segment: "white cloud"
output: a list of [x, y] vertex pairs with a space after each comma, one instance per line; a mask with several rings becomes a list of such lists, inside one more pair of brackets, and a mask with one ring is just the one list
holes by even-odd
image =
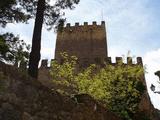
[[160, 84], [158, 84], [158, 77], [154, 75], [155, 72], [159, 70], [160, 70], [160, 47], [159, 49], [150, 51], [151, 52], [147, 52], [144, 57], [144, 64], [148, 65], [147, 66], [147, 71], [148, 73], [146, 75], [146, 80], [148, 88], [148, 91], [151, 98], [152, 102], [156, 108], [160, 109], [160, 105], [159, 103], [160, 99], [160, 95], [158, 94], [154, 94], [150, 89], [150, 85], [152, 84], [156, 85], [157, 91], [160, 91]]

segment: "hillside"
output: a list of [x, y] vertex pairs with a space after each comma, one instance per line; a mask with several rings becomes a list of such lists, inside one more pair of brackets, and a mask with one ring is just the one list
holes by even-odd
[[106, 109], [100, 105], [91, 97], [87, 95], [80, 95], [75, 99], [69, 97], [63, 96], [60, 94], [44, 86], [40, 83], [38, 81], [34, 80], [29, 77], [23, 72], [12, 66], [6, 65], [4, 63], [0, 63], [0, 84], [1, 82], [0, 91], [0, 120], [121, 120], [111, 112]]

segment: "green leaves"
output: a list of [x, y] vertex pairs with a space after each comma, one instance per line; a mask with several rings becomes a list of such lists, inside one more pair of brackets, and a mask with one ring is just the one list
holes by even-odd
[[29, 58], [29, 55], [30, 45], [27, 45], [23, 40], [19, 40], [19, 37], [17, 36], [15, 36], [11, 33], [5, 33], [7, 34], [0, 35], [0, 55], [1, 59], [0, 60], [3, 61], [12, 62], [10, 63], [16, 64], [20, 62], [27, 63]]
[[63, 64], [59, 64], [56, 60], [52, 63], [52, 67], [51, 74], [53, 78], [54, 84], [62, 84], [67, 87], [72, 88], [72, 92], [68, 91], [62, 87], [61, 90], [62, 90], [68, 94], [72, 94], [83, 93], [91, 95], [93, 97], [99, 101], [100, 101], [111, 110], [127, 120], [131, 119], [133, 114], [136, 113], [137, 108], [142, 94], [143, 94], [145, 88], [142, 82], [141, 83], [141, 79], [143, 79], [144, 70], [143, 70], [142, 66], [136, 65], [125, 65], [121, 63], [119, 63], [113, 66], [114, 65], [109, 65], [107, 64], [102, 68], [96, 65], [91, 65], [87, 68], [82, 71], [76, 71], [76, 61], [75, 57], [69, 57], [66, 53], [62, 53], [62, 57], [64, 60]]

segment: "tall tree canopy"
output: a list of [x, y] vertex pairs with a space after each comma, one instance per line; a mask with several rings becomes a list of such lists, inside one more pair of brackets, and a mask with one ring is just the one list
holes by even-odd
[[20, 22], [25, 22], [30, 18], [32, 17], [26, 12], [24, 12], [23, 6], [19, 5], [19, 1], [17, 0], [0, 0], [0, 25], [1, 27], [5, 27], [7, 23]]
[[[15, 22], [13, 21], [20, 22], [25, 22], [29, 19], [31, 18], [35, 18], [35, 22], [33, 34], [32, 39], [32, 47], [30, 55], [29, 66], [28, 72], [31, 77], [37, 78], [38, 74], [38, 66], [40, 58], [41, 42], [41, 40], [42, 26], [44, 22], [48, 30], [50, 30], [61, 23], [63, 23], [65, 19], [61, 19], [64, 14], [65, 13], [60, 10], [68, 8], [71, 9], [75, 8], [74, 7], [74, 4], [78, 4], [80, 0], [6, 0], [4, 1], [0, 0], [0, 24], [3, 28], [8, 23]], [[54, 2], [53, 6], [49, 3]]]

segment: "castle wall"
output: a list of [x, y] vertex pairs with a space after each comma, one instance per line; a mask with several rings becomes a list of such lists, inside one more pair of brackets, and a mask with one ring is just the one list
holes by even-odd
[[[96, 58], [100, 61], [97, 62], [97, 60], [93, 60], [93, 63], [101, 66], [104, 66], [104, 63], [108, 64], [106, 65], [111, 65], [116, 66], [119, 62], [123, 63], [121, 64], [125, 66], [129, 65], [133, 66], [137, 66], [139, 65], [143, 67], [142, 57], [141, 59], [141, 57], [137, 57], [135, 62], [133, 62], [131, 57], [127, 57], [127, 61], [128, 62], [124, 63], [122, 57], [116, 57], [115, 60], [117, 61], [113, 62], [112, 63], [111, 57], [107, 57], [105, 58]], [[47, 59], [43, 59], [41, 62], [40, 68], [39, 69], [39, 73], [38, 80], [42, 82], [44, 85], [49, 86], [52, 84], [52, 78], [50, 74], [51, 62], [55, 60], [53, 58], [50, 62], [50, 66], [49, 63], [49, 61]], [[79, 63], [78, 61], [77, 65], [77, 69], [81, 68], [82, 66], [83, 65], [83, 67], [87, 67], [85, 66], [84, 65], [85, 64], [87, 63]], [[141, 79], [141, 80], [146, 87], [145, 79], [143, 75]]]
[[79, 23], [76, 23], [75, 26], [70, 26], [69, 22], [63, 29], [63, 30], [58, 32], [57, 37], [55, 57], [58, 61], [61, 59], [59, 53], [62, 52], [66, 52], [70, 55], [73, 55], [79, 58], [80, 61], [83, 60], [87, 59], [89, 63], [92, 63], [95, 58], [102, 58], [108, 57], [107, 49], [106, 32], [105, 26], [105, 22], [102, 22], [101, 25], [97, 25], [96, 21], [95, 23], [94, 21], [92, 25], [88, 25], [87, 21], [86, 23], [85, 21], [84, 25], [79, 25]]
[[[141, 57], [137, 57], [137, 59], [136, 63], [132, 63], [132, 58], [128, 57], [127, 59], [127, 63], [123, 63], [123, 61], [122, 57], [116, 57], [116, 62], [114, 63], [112, 62], [111, 57], [108, 57], [107, 44], [106, 30], [105, 26], [105, 22], [102, 22], [101, 25], [97, 25], [96, 21], [95, 23], [94, 21], [92, 25], [88, 25], [86, 21], [83, 26], [78, 24], [80, 23], [76, 23], [75, 26], [71, 26], [69, 23], [61, 30], [63, 31], [58, 31], [57, 36], [56, 46], [55, 55], [55, 59], [59, 61], [60, 63], [62, 62], [62, 58], [60, 57], [60, 53], [63, 52], [67, 52], [69, 56], [70, 55], [74, 55], [74, 56], [78, 57], [78, 68], [84, 68], [88, 66], [93, 63], [98, 65], [102, 65], [103, 66], [105, 61], [108, 65], [112, 65], [114, 66], [121, 62], [123, 66], [124, 65], [138, 66], [139, 65], [143, 67], [142, 59]], [[47, 86], [51, 85], [49, 83], [47, 85], [47, 81], [50, 82], [52, 79], [49, 73], [50, 66], [49, 68], [47, 60], [42, 60], [42, 62], [41, 66], [39, 70], [39, 80]], [[139, 105], [139, 110], [141, 111], [145, 111], [149, 114], [152, 113], [153, 106], [152, 106], [146, 89], [145, 92], [143, 96]], [[141, 78], [141, 80], [146, 87], [145, 79], [144, 74]]]
[[[116, 57], [115, 60], [117, 61], [113, 62], [112, 63], [111, 57], [108, 57], [104, 58], [98, 58], [100, 61], [98, 64], [96, 60], [94, 60], [92, 61], [96, 64], [102, 65], [104, 62], [108, 64], [108, 65], [112, 65], [114, 66], [117, 65], [120, 61], [123, 65], [127, 65], [138, 66], [139, 65], [143, 67], [142, 57], [141, 59], [141, 57], [137, 57], [135, 62], [132, 61], [132, 57], [127, 57], [127, 62], [126, 63], [124, 62], [122, 57]], [[41, 62], [40, 69], [44, 68], [42, 69], [50, 68], [51, 66], [48, 66], [49, 61], [47, 60], [49, 59], [43, 59]], [[52, 59], [51, 62], [55, 60], [53, 59]], [[49, 64], [51, 65], [51, 63]]]

